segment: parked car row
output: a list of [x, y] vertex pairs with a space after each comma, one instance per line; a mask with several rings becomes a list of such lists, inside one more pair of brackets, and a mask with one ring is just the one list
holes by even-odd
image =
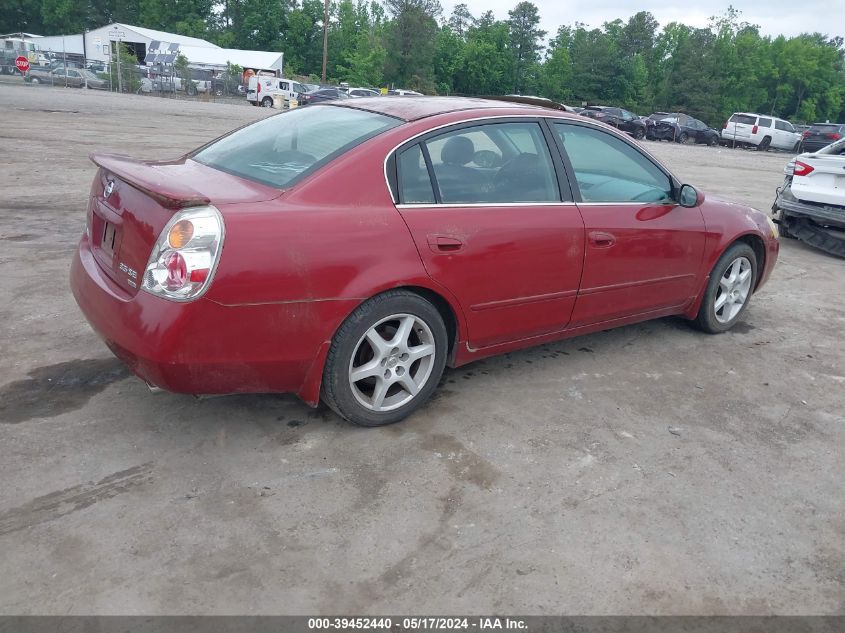
[[774, 116], [740, 112], [732, 114], [720, 131], [685, 113], [673, 112], [656, 112], [646, 117], [640, 117], [629, 111], [618, 107], [593, 105], [574, 109], [581, 115], [603, 122], [629, 134], [636, 139], [665, 140], [683, 143], [689, 142], [711, 146], [726, 145], [733, 147], [750, 147], [764, 152], [771, 148], [798, 153], [803, 150], [816, 151], [845, 136], [845, 124], [833, 123], [818, 123], [811, 126], [794, 126], [788, 121]]
[[640, 117], [629, 111], [618, 107], [600, 106], [589, 106], [579, 110], [580, 114], [608, 124], [629, 134], [636, 139], [667, 140], [682, 143], [692, 142], [710, 145], [717, 145], [720, 139], [719, 132], [701, 121], [683, 113], [656, 112], [647, 117]]
[[[333, 100], [343, 100], [354, 98], [376, 97], [381, 96], [380, 91], [372, 88], [360, 87], [308, 84], [281, 77], [265, 76], [252, 76], [246, 88], [246, 98], [252, 105], [266, 107], [274, 107], [274, 97], [278, 95], [289, 101], [296, 100], [298, 105], [306, 105]], [[386, 92], [388, 96], [422, 96], [421, 93], [409, 90], [397, 89]]]

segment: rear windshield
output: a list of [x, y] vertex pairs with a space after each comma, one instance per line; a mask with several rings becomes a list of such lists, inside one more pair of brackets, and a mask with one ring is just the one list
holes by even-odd
[[729, 121], [735, 123], [751, 125], [756, 125], [756, 116], [747, 115], [743, 114], [735, 114], [730, 117]]
[[818, 132], [823, 133], [838, 132], [840, 127], [844, 127], [837, 124], [813, 124], [810, 129], [811, 132]]
[[196, 153], [193, 158], [202, 164], [257, 182], [279, 188], [287, 187], [370, 138], [401, 124], [400, 120], [374, 113], [348, 108], [318, 105], [295, 109], [263, 120], [234, 132]]

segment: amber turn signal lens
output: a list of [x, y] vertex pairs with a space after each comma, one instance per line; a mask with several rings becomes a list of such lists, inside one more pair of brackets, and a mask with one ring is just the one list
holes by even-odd
[[190, 220], [182, 220], [173, 225], [168, 234], [168, 241], [170, 246], [177, 249], [182, 248], [188, 244], [192, 237], [194, 232], [194, 226]]

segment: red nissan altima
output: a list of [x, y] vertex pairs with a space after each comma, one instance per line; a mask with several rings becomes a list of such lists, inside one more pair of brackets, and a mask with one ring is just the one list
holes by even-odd
[[594, 120], [544, 108], [478, 99], [389, 97], [326, 103], [273, 116], [233, 132], [177, 160], [157, 162], [100, 154], [91, 157], [99, 169], [92, 186], [85, 230], [71, 269], [71, 288], [85, 316], [115, 354], [151, 386], [182, 393], [293, 392], [313, 407], [322, 399], [342, 417], [368, 427], [399, 421], [421, 406], [436, 388], [444, 368], [532, 345], [668, 315], [684, 315], [708, 333], [724, 332], [740, 319], [752, 296], [768, 278], [778, 255], [777, 231], [766, 215], [747, 206], [711, 199], [684, 183], [633, 140]]

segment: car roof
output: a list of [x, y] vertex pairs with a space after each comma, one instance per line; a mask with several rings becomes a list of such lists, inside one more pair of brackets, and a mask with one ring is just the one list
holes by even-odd
[[401, 119], [408, 122], [451, 112], [474, 110], [509, 110], [514, 114], [520, 114], [529, 113], [538, 115], [542, 113], [559, 112], [550, 108], [477, 98], [467, 97], [422, 97], [408, 99], [397, 97], [377, 97], [357, 99], [353, 102], [336, 103], [331, 105], [365, 110]]

